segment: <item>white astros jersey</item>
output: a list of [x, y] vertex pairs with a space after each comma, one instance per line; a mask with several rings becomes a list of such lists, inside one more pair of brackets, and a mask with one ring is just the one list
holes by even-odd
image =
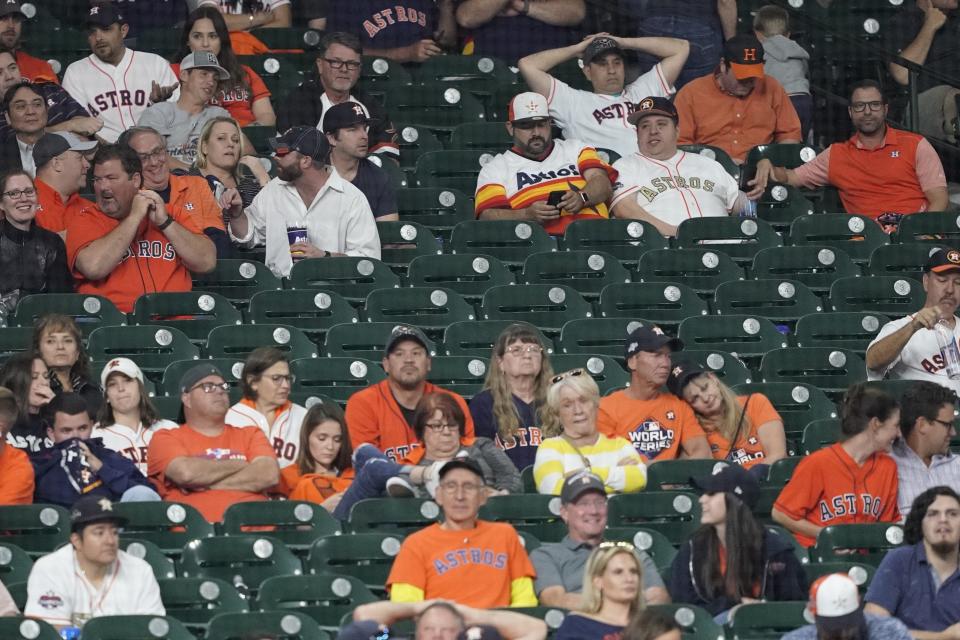
[[299, 405], [289, 402], [276, 410], [276, 414], [272, 427], [267, 424], [266, 417], [255, 408], [252, 402], [246, 400], [242, 400], [230, 408], [225, 418], [225, 423], [231, 426], [240, 428], [253, 427], [261, 429], [274, 449], [280, 469], [295, 463], [299, 451], [301, 426], [307, 410]]
[[116, 424], [105, 426], [99, 426], [93, 430], [91, 437], [100, 438], [105, 446], [135, 463], [142, 474], [147, 475], [147, 452], [149, 444], [154, 434], [161, 429], [170, 429], [180, 427], [177, 423], [169, 420], [161, 419], [144, 429], [141, 423], [135, 431], [126, 425]]
[[578, 90], [553, 77], [547, 101], [550, 115], [561, 129], [565, 139], [577, 139], [595, 148], [614, 150], [620, 157], [636, 153], [638, 149], [635, 126], [627, 122], [628, 115], [633, 112], [635, 105], [648, 96], [668, 97], [677, 91], [665, 79], [659, 63], [626, 86], [623, 92], [617, 96], [598, 94], [591, 91]]
[[653, 159], [637, 153], [622, 158], [613, 164], [619, 175], [611, 202], [611, 209], [626, 198], [635, 198], [638, 205], [651, 215], [668, 224], [676, 226], [686, 219], [699, 217], [726, 216], [735, 203], [739, 195], [738, 183], [715, 161], [698, 154], [678, 150], [672, 158], [662, 161]]
[[[952, 380], [948, 377], [935, 332], [931, 329], [920, 329], [912, 336], [896, 358], [886, 367], [877, 370], [867, 369], [867, 380], [881, 380], [887, 377], [891, 379], [922, 380], [936, 383], [960, 393], [960, 380]], [[914, 318], [913, 314], [889, 322], [883, 326], [868, 348], [904, 327]], [[955, 318], [954, 338], [960, 341], [960, 318]]]
[[[112, 144], [125, 129], [135, 126], [144, 110], [151, 105], [150, 98], [153, 81], [163, 88], [179, 84], [179, 80], [174, 74], [168, 61], [153, 53], [132, 50], [127, 48], [120, 63], [114, 66], [105, 63], [93, 54], [70, 64], [64, 74], [62, 86], [75, 100], [86, 108], [92, 116], [98, 117], [105, 123], [98, 135]], [[175, 101], [179, 94], [179, 87], [169, 99]]]

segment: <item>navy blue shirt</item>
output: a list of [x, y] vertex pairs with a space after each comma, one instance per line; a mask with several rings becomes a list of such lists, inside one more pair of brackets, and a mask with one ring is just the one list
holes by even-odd
[[542, 440], [540, 420], [534, 405], [526, 403], [514, 395], [512, 399], [519, 418], [520, 426], [514, 438], [504, 444], [498, 433], [498, 424], [493, 413], [493, 399], [490, 390], [483, 390], [470, 401], [469, 407], [474, 423], [475, 436], [492, 439], [499, 448], [503, 449], [519, 471], [534, 464], [537, 449]]
[[582, 640], [587, 638], [599, 640], [621, 640], [623, 627], [600, 622], [575, 613], [568, 614], [554, 636], [555, 640]]
[[956, 571], [936, 589], [931, 571], [931, 566], [927, 561], [923, 542], [889, 551], [882, 561], [868, 589], [865, 600], [880, 606], [902, 621], [910, 630], [941, 631], [960, 621], [960, 570]]
[[398, 212], [395, 190], [386, 171], [369, 160], [365, 159], [360, 161], [357, 172], [351, 183], [361, 191], [367, 199], [375, 218]]
[[579, 42], [582, 38], [582, 30], [578, 27], [564, 27], [551, 25], [523, 15], [509, 17], [503, 16], [496, 16], [488, 22], [468, 32], [464, 53], [471, 53], [478, 56], [492, 56], [513, 65], [522, 57], [548, 49], [560, 48]]
[[396, 3], [385, 0], [355, 0], [350, 2], [340, 1], [331, 3], [327, 21], [327, 31], [345, 31], [359, 36], [363, 49], [386, 49], [406, 46], [423, 39], [433, 39], [436, 22], [436, 4], [431, 0], [405, 0], [401, 3]]

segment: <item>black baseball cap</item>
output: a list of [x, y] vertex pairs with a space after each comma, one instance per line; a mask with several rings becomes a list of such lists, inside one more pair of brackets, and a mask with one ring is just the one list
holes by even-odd
[[683, 390], [691, 380], [707, 372], [702, 366], [694, 362], [687, 362], [682, 361], [674, 363], [666, 382], [669, 392], [678, 397], [682, 397]]
[[682, 341], [677, 338], [673, 338], [665, 334], [662, 329], [654, 325], [644, 325], [638, 327], [628, 334], [626, 338], [625, 355], [625, 359], [629, 359], [633, 355], [640, 351], [654, 352], [665, 346], [669, 346], [672, 351], [678, 351], [682, 349], [683, 345]]
[[200, 381], [209, 376], [217, 376], [225, 380], [224, 376], [218, 368], [211, 364], [198, 364], [184, 373], [180, 381], [180, 389], [182, 393], [186, 393]]
[[270, 147], [280, 156], [296, 151], [315, 160], [325, 162], [329, 154], [329, 145], [324, 134], [314, 127], [306, 126], [296, 126], [289, 129], [281, 135], [269, 140]]
[[0, 4], [0, 17], [4, 17], [13, 14], [18, 14], [25, 20], [27, 17], [22, 8], [22, 3], [18, 0], [3, 0], [2, 4]]
[[616, 53], [622, 58], [624, 54], [623, 50], [614, 39], [606, 36], [602, 36], [596, 38], [591, 41], [582, 54], [581, 58], [584, 65], [588, 64], [598, 57], [610, 52]]
[[86, 495], [76, 501], [71, 510], [71, 530], [76, 531], [88, 524], [100, 522], [115, 522], [119, 527], [127, 523], [127, 518], [114, 511], [114, 503], [108, 498], [102, 495]]
[[764, 76], [764, 50], [762, 45], [754, 35], [748, 34], [741, 34], [735, 36], [724, 43], [724, 60], [729, 64], [738, 80], [744, 80], [752, 77], [759, 78]]
[[758, 499], [760, 490], [758, 480], [741, 466], [736, 464], [726, 464], [718, 461], [718, 467], [714, 467], [714, 473], [710, 475], [690, 478], [690, 482], [693, 487], [704, 493], [730, 493], [737, 497], [747, 506], [752, 508]]
[[339, 129], [353, 126], [357, 124], [369, 124], [371, 120], [366, 110], [361, 104], [352, 101], [348, 101], [333, 106], [324, 114], [322, 126], [323, 132], [329, 134], [333, 133]]
[[659, 115], [672, 118], [676, 124], [679, 120], [678, 113], [672, 101], [664, 97], [656, 97], [652, 96], [643, 99], [636, 105], [635, 109], [628, 117], [628, 123], [635, 125], [646, 116]]
[[562, 504], [569, 504], [575, 502], [582, 495], [589, 492], [599, 493], [606, 496], [606, 491], [602, 480], [596, 475], [588, 470], [584, 469], [567, 477], [562, 486], [560, 495]]
[[953, 249], [946, 249], [942, 248], [931, 253], [924, 267], [924, 272], [944, 273], [952, 271], [960, 270], [960, 251]]
[[385, 355], [389, 355], [398, 344], [403, 341], [413, 341], [418, 343], [429, 352], [428, 340], [425, 335], [418, 327], [410, 325], [395, 325], [392, 330], [389, 338], [385, 346]]
[[458, 457], [443, 464], [438, 473], [438, 479], [441, 480], [450, 472], [457, 469], [465, 469], [475, 474], [482, 480], [484, 476], [482, 471], [478, 464], [469, 458], [465, 457]]
[[115, 23], [125, 24], [126, 20], [114, 3], [110, 2], [105, 4], [98, 4], [91, 7], [85, 20], [85, 24], [88, 28], [94, 26], [104, 28], [108, 28]]

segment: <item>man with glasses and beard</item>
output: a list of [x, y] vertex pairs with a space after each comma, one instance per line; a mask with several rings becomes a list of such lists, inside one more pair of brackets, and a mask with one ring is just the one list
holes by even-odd
[[596, 150], [577, 140], [552, 140], [552, 123], [546, 98], [534, 91], [517, 94], [511, 101], [506, 129], [515, 142], [511, 149], [495, 157], [483, 166], [478, 177], [475, 201], [476, 217], [482, 220], [523, 220], [541, 224], [549, 234], [562, 235], [569, 224], [578, 219], [589, 218], [609, 218], [608, 202], [618, 173], [598, 156]]
[[754, 189], [747, 195], [753, 199], [763, 193], [769, 180], [809, 189], [830, 185], [837, 188], [846, 212], [878, 219], [883, 224], [895, 226], [902, 215], [926, 211], [942, 211], [948, 206], [948, 194], [943, 166], [932, 145], [921, 135], [891, 127], [886, 124], [888, 105], [878, 82], [864, 79], [852, 87], [848, 111], [855, 133], [850, 139], [835, 143], [811, 161], [795, 169], [776, 167], [767, 159], [758, 161], [755, 178], [750, 184]]
[[889, 551], [879, 566], [865, 597], [865, 613], [896, 617], [910, 629], [913, 636], [919, 640], [945, 640], [960, 637], [960, 497], [954, 489], [939, 485], [920, 494], [914, 502], [904, 528], [906, 545]]
[[361, 191], [340, 176], [328, 163], [330, 148], [325, 136], [313, 126], [292, 127], [269, 143], [275, 152], [278, 169], [277, 176], [260, 191], [244, 214], [229, 220], [229, 231], [236, 242], [246, 246], [266, 245], [266, 266], [278, 276], [288, 277], [294, 261], [304, 258], [323, 258], [350, 256], [381, 259], [381, 247], [374, 217], [367, 200]]

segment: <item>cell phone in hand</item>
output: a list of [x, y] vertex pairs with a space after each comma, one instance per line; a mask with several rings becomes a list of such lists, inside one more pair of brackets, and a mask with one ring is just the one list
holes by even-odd
[[548, 197], [547, 204], [551, 206], [557, 207], [562, 199], [566, 191], [551, 191]]

